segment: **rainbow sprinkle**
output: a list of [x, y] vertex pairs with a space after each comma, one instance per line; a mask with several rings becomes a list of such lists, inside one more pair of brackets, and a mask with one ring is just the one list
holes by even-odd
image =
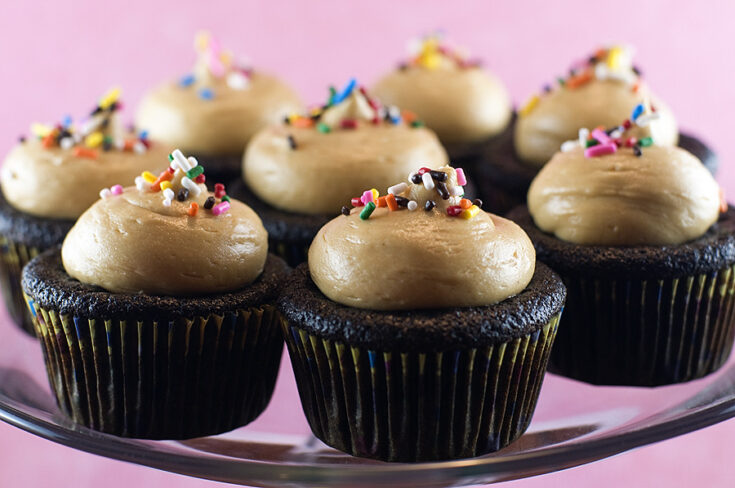
[[[352, 208], [360, 208], [359, 217], [362, 221], [369, 220], [376, 208], [387, 207], [390, 212], [406, 209], [413, 212], [419, 208], [419, 202], [410, 198], [412, 186], [419, 186], [427, 191], [436, 193], [437, 199], [428, 198], [422, 205], [425, 211], [429, 212], [437, 208], [437, 201], [446, 201], [446, 214], [451, 217], [458, 217], [469, 220], [476, 216], [482, 206], [482, 201], [478, 199], [471, 201], [465, 198], [463, 187], [467, 182], [462, 168], [455, 168], [456, 185], [449, 185], [449, 175], [444, 171], [432, 170], [426, 167], [422, 167], [416, 172], [409, 174], [407, 182], [401, 182], [388, 188], [388, 194], [381, 197], [376, 189], [367, 190], [359, 197], [351, 198]], [[346, 216], [351, 215], [351, 209], [346, 206], [342, 206], [341, 213]]]
[[615, 153], [621, 147], [630, 147], [638, 158], [642, 155], [641, 148], [650, 146], [654, 143], [652, 137], [637, 139], [633, 137], [626, 137], [626, 133], [634, 127], [646, 127], [661, 116], [647, 103], [637, 104], [633, 110], [629, 119], [625, 120], [621, 125], [606, 129], [602, 127], [595, 128], [591, 131], [585, 128], [579, 130], [579, 138], [563, 142], [561, 152], [568, 152], [580, 147], [584, 149], [584, 157], [593, 158]]
[[[63, 150], [70, 150], [75, 157], [90, 159], [98, 159], [100, 150], [106, 152], [114, 149], [138, 153], [145, 153], [151, 145], [144, 130], [135, 136], [134, 132], [130, 137], [121, 137], [113, 132], [114, 118], [118, 116], [117, 112], [123, 107], [119, 99], [121, 92], [119, 88], [113, 88], [103, 95], [86, 120], [77, 127], [68, 115], [63, 118], [61, 122], [54, 125], [48, 125], [37, 123], [31, 124], [31, 132], [45, 149], [49, 149], [57, 147]], [[26, 138], [21, 138], [20, 142], [24, 143]]]
[[[632, 64], [633, 52], [631, 48], [620, 45], [598, 49], [595, 53], [580, 62], [575, 63], [571, 68], [567, 76], [557, 78], [558, 87], [563, 89], [574, 90], [595, 79], [600, 80], [615, 80], [629, 85], [634, 92], [638, 91], [640, 86], [641, 72]], [[519, 116], [524, 117], [531, 113], [545, 95], [553, 91], [552, 85], [545, 85], [540, 93], [533, 94], [519, 110]]]

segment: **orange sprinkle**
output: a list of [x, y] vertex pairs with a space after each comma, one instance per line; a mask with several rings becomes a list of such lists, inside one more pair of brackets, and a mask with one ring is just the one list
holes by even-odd
[[127, 139], [124, 141], [124, 145], [123, 150], [126, 151], [131, 151], [134, 149], [135, 141], [134, 139]]
[[414, 121], [418, 119], [418, 117], [414, 112], [407, 110], [402, 110], [401, 115], [404, 120], [409, 124]]
[[73, 156], [78, 157], [92, 159], [97, 159], [99, 153], [95, 150], [84, 147], [75, 147], [73, 151]]
[[377, 207], [385, 207], [387, 206], [386, 197], [387, 196], [382, 196], [378, 198]]
[[191, 202], [187, 210], [187, 214], [192, 217], [196, 216], [199, 207], [197, 203], [195, 202]]
[[724, 192], [722, 188], [721, 187], [719, 191], [720, 201], [720, 205], [719, 209], [720, 213], [726, 213], [728, 209], [728, 205]]
[[393, 194], [389, 194], [384, 197], [385, 198], [385, 202], [390, 211], [395, 211], [399, 208], [396, 200], [394, 195]]
[[460, 200], [460, 205], [459, 205], [462, 209], [466, 209], [470, 208], [473, 205], [471, 200], [466, 199], [464, 198]]
[[591, 70], [586, 70], [569, 78], [566, 82], [565, 86], [571, 89], [574, 89], [579, 87], [590, 81], [592, 78], [592, 74]]
[[603, 48], [600, 48], [595, 52], [594, 57], [597, 58], [598, 61], [600, 61], [607, 56], [607, 50]]
[[55, 139], [55, 131], [50, 131], [47, 135], [43, 137], [42, 141], [42, 145], [44, 148], [48, 148], [52, 147]]
[[640, 87], [640, 82], [638, 81], [636, 81], [632, 87], [632, 91], [633, 93], [637, 93], [639, 91]]
[[162, 190], [160, 186], [163, 181], [170, 181], [173, 177], [173, 173], [169, 172], [168, 170], [164, 170], [152, 185], [151, 190], [155, 192]]
[[313, 119], [304, 117], [299, 117], [292, 120], [291, 123], [292, 126], [298, 128], [309, 128], [314, 126], [314, 122]]

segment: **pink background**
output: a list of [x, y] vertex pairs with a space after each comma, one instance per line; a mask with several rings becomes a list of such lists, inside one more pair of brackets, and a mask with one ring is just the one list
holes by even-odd
[[[106, 2], [78, 1], [30, 5], [26, 2], [5, 2], [0, 13], [0, 59], [2, 63], [2, 106], [0, 118], [0, 152], [5, 153], [33, 121], [58, 121], [65, 113], [81, 117], [108, 86], [120, 84], [130, 109], [139, 99], [144, 89], [161, 80], [188, 72], [193, 60], [192, 41], [196, 29], [208, 28], [236, 52], [250, 57], [256, 66], [279, 74], [299, 89], [307, 102], [322, 101], [327, 83], [341, 84], [351, 75], [368, 84], [402, 57], [407, 38], [441, 27], [456, 43], [467, 47], [506, 82], [516, 103], [566, 69], [569, 62], [590, 52], [597, 44], [621, 40], [638, 46], [637, 60], [651, 86], [675, 111], [682, 127], [699, 133], [719, 151], [721, 167], [718, 177], [728, 194], [735, 195], [731, 113], [735, 99], [731, 86], [735, 68], [732, 20], [735, 16], [735, 2], [630, 1], [598, 2], [589, 1], [480, 3], [410, 1], [332, 2], [198, 2], [203, 8], [186, 7], [182, 2], [144, 2], [133, 0], [112, 7]], [[614, 487], [624, 486], [713, 487], [732, 486], [735, 422], [729, 421], [689, 435], [575, 469], [506, 484], [513, 487], [583, 486]], [[215, 486], [209, 483], [96, 457], [53, 444], [0, 423], [0, 486], [149, 487], [175, 483], [180, 488]], [[279, 412], [286, 414], [297, 402], [289, 369], [285, 368], [278, 396], [287, 402], [271, 407], [266, 415], [276, 424]], [[9, 331], [3, 324], [0, 333]]]

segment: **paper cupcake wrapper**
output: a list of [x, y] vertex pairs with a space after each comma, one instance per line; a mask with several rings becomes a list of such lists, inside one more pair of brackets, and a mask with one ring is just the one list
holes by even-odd
[[0, 234], [0, 288], [6, 307], [13, 322], [28, 334], [35, 336], [35, 332], [32, 319], [27, 307], [21, 286], [21, 273], [23, 266], [43, 250], [14, 241], [5, 236]]
[[569, 291], [559, 334], [552, 352], [550, 371], [594, 384], [643, 386], [653, 386], [683, 382], [702, 377], [718, 369], [730, 354], [735, 333], [735, 267], [727, 267], [717, 272], [680, 278], [641, 280], [615, 280], [587, 278], [560, 273]]
[[302, 241], [298, 242], [289, 242], [270, 239], [269, 242], [269, 251], [281, 258], [291, 267], [295, 267], [302, 263], [307, 261], [308, 252], [311, 242], [312, 241], [306, 242]]
[[28, 306], [33, 312], [34, 323], [41, 342], [50, 382], [61, 410], [77, 423], [99, 431], [126, 437], [158, 439], [183, 439], [221, 433], [249, 423], [265, 409], [271, 397], [279, 367], [283, 344], [277, 311], [270, 304], [224, 314], [190, 318], [173, 318], [169, 321], [136, 320], [123, 317], [112, 319], [92, 319], [60, 314], [54, 310], [41, 307], [26, 294]]
[[283, 321], [284, 332], [304, 411], [314, 434], [326, 444], [352, 455], [390, 461], [412, 462], [472, 457], [501, 449], [517, 438], [527, 429], [534, 411], [559, 320], [558, 314], [546, 325], [531, 335], [509, 342], [481, 348], [427, 353], [368, 350], [320, 338]]

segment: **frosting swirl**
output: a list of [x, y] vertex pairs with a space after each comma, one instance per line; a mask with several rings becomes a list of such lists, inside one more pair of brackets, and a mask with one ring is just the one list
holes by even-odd
[[131, 179], [147, 168], [161, 166], [168, 151], [158, 143], [152, 143], [144, 132], [139, 134], [123, 130], [119, 121], [119, 89], [113, 89], [103, 96], [89, 118], [84, 123], [77, 126], [69, 119], [53, 126], [35, 124], [31, 127], [35, 137], [21, 142], [10, 151], [0, 169], [0, 186], [7, 201], [15, 208], [23, 212], [40, 217], [63, 219], [75, 219], [97, 200], [101, 189]]
[[[488, 305], [499, 302], [522, 291], [531, 280], [535, 266], [535, 252], [530, 240], [518, 226], [510, 221], [481, 211], [472, 211], [469, 217], [452, 217], [456, 197], [441, 198], [434, 186], [428, 191], [423, 180], [420, 184], [396, 185], [403, 189], [399, 197], [416, 204], [402, 211], [395, 211], [389, 206], [376, 208], [369, 203], [331, 221], [319, 231], [309, 250], [309, 270], [315, 284], [331, 300], [351, 307], [379, 310], [404, 310]], [[448, 176], [443, 182], [450, 189], [457, 187], [457, 176], [453, 168], [443, 167], [433, 173], [444, 173]], [[373, 209], [366, 220], [364, 212], [366, 208]]]
[[397, 105], [416, 112], [439, 137], [443, 143], [477, 142], [500, 133], [510, 121], [512, 110], [509, 96], [501, 81], [495, 76], [479, 67], [477, 63], [467, 61], [455, 51], [440, 43], [438, 37], [428, 37], [423, 43], [417, 56], [409, 63], [381, 78], [373, 88], [375, 95], [386, 103]]
[[234, 63], [229, 52], [221, 50], [217, 41], [206, 35], [197, 38], [198, 59], [193, 74], [184, 76], [177, 82], [167, 82], [154, 89], [143, 98], [136, 115], [136, 124], [149, 130], [153, 138], [194, 153], [216, 156], [241, 153], [250, 139], [258, 130], [282, 120], [285, 115], [302, 108], [299, 97], [291, 88], [273, 76], [251, 70]]
[[641, 80], [637, 70], [632, 64], [632, 53], [619, 45], [608, 49], [600, 50], [587, 61], [572, 68], [572, 73], [567, 79], [560, 79], [558, 86], [554, 88], [547, 86], [543, 95], [534, 95], [525, 106], [520, 109], [514, 135], [515, 150], [520, 160], [540, 168], [554, 155], [564, 141], [575, 138], [580, 128], [608, 127], [618, 123], [626, 117], [635, 106], [650, 99], [660, 117], [646, 128], [638, 128], [635, 135], [642, 137], [652, 136], [659, 145], [675, 145], [678, 140], [678, 130], [676, 121], [670, 109], [661, 101], [649, 95], [649, 90]]
[[528, 195], [528, 207], [536, 225], [542, 230], [553, 234], [560, 239], [579, 244], [618, 246], [633, 245], [675, 245], [694, 239], [702, 235], [718, 219], [720, 202], [718, 185], [699, 160], [686, 151], [673, 146], [649, 146], [636, 158], [633, 148], [621, 148], [612, 154], [593, 158], [585, 157], [582, 147], [557, 153], [532, 182]]
[[249, 187], [259, 198], [275, 208], [302, 214], [317, 214], [332, 213], [367, 185], [383, 188], [402, 178], [415, 167], [425, 161], [436, 161], [438, 167], [448, 162], [448, 157], [434, 133], [424, 127], [408, 113], [392, 108], [381, 107], [362, 90], [358, 89], [354, 80], [340, 93], [334, 91], [326, 108], [308, 117], [292, 116], [289, 123], [265, 129], [255, 136], [247, 149], [243, 159], [243, 178]]
[[[261, 274], [267, 255], [267, 234], [258, 216], [243, 203], [228, 199], [219, 185], [214, 194], [207, 192], [205, 184], [191, 181], [192, 172], [179, 167], [167, 176], [158, 177], [153, 183], [137, 178], [136, 187], [123, 188], [106, 195], [83, 214], [68, 234], [62, 246], [62, 261], [68, 274], [82, 282], [99, 286], [111, 292], [180, 296], [225, 292], [238, 289], [254, 281]], [[174, 151], [174, 161], [181, 161], [181, 152]], [[195, 160], [189, 159], [189, 170]], [[213, 204], [218, 197], [221, 203]]]

